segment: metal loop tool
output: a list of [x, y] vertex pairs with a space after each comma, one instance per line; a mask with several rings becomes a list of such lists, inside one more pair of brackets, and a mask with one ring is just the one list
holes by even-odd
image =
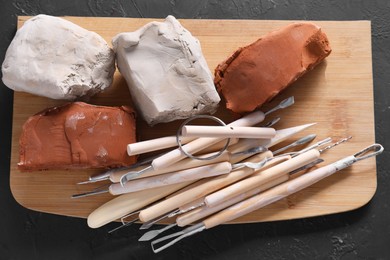
[[230, 143], [231, 138], [227, 138], [227, 140], [223, 148], [213, 155], [208, 157], [202, 157], [196, 156], [190, 153], [189, 153], [184, 149], [180, 139], [183, 127], [189, 123], [190, 122], [197, 119], [207, 119], [212, 120], [218, 123], [223, 126], [226, 126], [226, 123], [225, 123], [220, 119], [214, 116], [206, 115], [196, 115], [194, 116], [189, 118], [184, 121], [179, 128], [176, 133], [176, 139], [179, 149], [188, 157], [192, 159], [201, 160], [211, 160], [216, 158], [220, 156], [228, 147]]

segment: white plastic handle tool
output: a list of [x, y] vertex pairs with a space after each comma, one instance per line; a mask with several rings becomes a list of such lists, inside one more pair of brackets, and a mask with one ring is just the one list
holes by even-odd
[[[166, 136], [168, 137], [164, 137], [143, 141], [130, 144], [127, 145], [127, 152], [129, 156], [137, 155], [150, 152], [159, 150], [178, 146], [176, 139], [176, 136]], [[185, 137], [181, 139], [181, 143], [185, 144], [197, 138], [193, 137]]]
[[96, 209], [88, 216], [87, 221], [89, 227], [93, 228], [97, 228], [116, 220], [130, 213], [140, 209], [148, 205], [165, 197], [174, 192], [183, 188], [192, 183], [193, 182], [186, 182], [153, 189], [126, 194], [117, 197], [107, 202]]
[[123, 186], [119, 183], [112, 184], [109, 188], [109, 192], [113, 195], [117, 195], [127, 193], [148, 189], [159, 187], [182, 182], [193, 181], [208, 177], [216, 176], [229, 173], [232, 169], [232, 166], [230, 162], [222, 162], [220, 163], [212, 164], [184, 170], [163, 174], [156, 176], [134, 180], [128, 182]]
[[209, 207], [205, 205], [201, 207], [192, 210], [177, 217], [176, 222], [178, 226], [183, 227], [193, 223], [206, 217], [228, 207], [237, 203], [252, 196], [257, 194], [286, 181], [289, 179], [289, 174], [285, 174], [269, 182], [265, 183], [254, 189], [250, 191], [246, 192], [213, 207]]
[[207, 126], [191, 125], [187, 125], [182, 127], [182, 136], [187, 137], [209, 137], [240, 138], [268, 139], [270, 139], [274, 137], [276, 133], [275, 129], [271, 128], [263, 127], [246, 127], [224, 126]]
[[[171, 151], [153, 160], [151, 164], [154, 169], [158, 170], [169, 166], [187, 157], [179, 148]], [[186, 144], [182, 147], [187, 153], [194, 154], [212, 145], [217, 143], [224, 138], [200, 138]], [[252, 126], [258, 124], [264, 120], [264, 113], [260, 111], [255, 111], [227, 125], [230, 126]]]
[[[196, 160], [189, 158], [187, 158], [168, 167], [158, 170], [154, 169], [133, 179], [136, 179], [154, 176], [166, 173], [178, 171], [197, 167], [221, 162], [230, 160], [230, 155], [228, 151], [224, 151], [220, 156], [210, 160]], [[110, 173], [110, 180], [114, 183], [119, 183], [122, 176], [126, 174], [129, 170], [122, 170], [124, 171]], [[138, 171], [143, 169], [148, 166], [142, 166], [130, 170], [132, 171]], [[215, 155], [215, 153], [210, 153], [208, 154], [202, 155], [199, 157], [209, 157]]]
[[[207, 182], [203, 184], [188, 190], [170, 198], [160, 202], [141, 211], [139, 215], [139, 219], [144, 222], [146, 222], [156, 218], [164, 214], [180, 207], [194, 200], [204, 196], [230, 184], [246, 177], [253, 174], [254, 170], [250, 168], [244, 168], [235, 170], [228, 174], [212, 178]], [[272, 153], [268, 151], [257, 155], [252, 157], [246, 161], [253, 162], [257, 162], [272, 156]]]
[[320, 157], [320, 154], [318, 150], [313, 149], [287, 161], [281, 163], [273, 167], [263, 171], [255, 176], [253, 176], [231, 185], [212, 194], [208, 195], [205, 199], [205, 204], [209, 207], [213, 207], [242, 193], [244, 193], [253, 189], [280, 176], [314, 161]]

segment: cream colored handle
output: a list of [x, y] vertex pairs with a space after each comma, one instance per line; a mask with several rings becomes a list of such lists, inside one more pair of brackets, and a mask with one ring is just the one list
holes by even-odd
[[91, 213], [89, 215], [87, 219], [88, 226], [92, 228], [97, 228], [111, 222], [139, 209], [144, 207], [162, 198], [163, 198], [176, 191], [183, 188], [192, 182], [186, 182], [157, 188], [154, 189], [136, 192], [119, 196], [113, 199], [102, 205]]
[[232, 166], [230, 162], [222, 162], [220, 163], [212, 164], [184, 170], [163, 174], [156, 176], [134, 180], [128, 182], [122, 186], [121, 183], [116, 183], [109, 186], [109, 192], [113, 195], [117, 195], [139, 191], [168, 185], [178, 183], [197, 180], [208, 177], [216, 176], [228, 173], [232, 171]]
[[[153, 160], [152, 163], [153, 168], [158, 170], [169, 166], [185, 158], [186, 156], [180, 149], [176, 149], [169, 152]], [[190, 154], [194, 154], [222, 140], [224, 138], [201, 138], [193, 141], [183, 146], [183, 149]], [[255, 111], [227, 125], [236, 127], [237, 126], [251, 126], [261, 122], [264, 118], [264, 113], [260, 111]]]
[[332, 164], [317, 169], [282, 184], [250, 198], [234, 205], [218, 213], [203, 221], [203, 223], [208, 229], [245, 215], [256, 210], [286, 197], [311, 185], [336, 172], [337, 168]]
[[[158, 203], [141, 211], [139, 215], [139, 219], [144, 222], [151, 220], [173, 210], [193, 201], [219, 189], [246, 177], [253, 173], [253, 169], [247, 168], [236, 170], [228, 174], [212, 178], [207, 182], [203, 184], [193, 188], [185, 191]], [[246, 161], [255, 162], [264, 159], [264, 158], [272, 156], [272, 152], [267, 152], [254, 156]]]
[[[185, 159], [170, 166], [159, 170], [154, 169], [146, 173], [141, 175], [134, 179], [144, 178], [158, 175], [171, 172], [188, 169], [206, 165], [230, 160], [230, 153], [226, 151], [216, 158], [209, 160], [196, 160], [189, 158]], [[115, 172], [110, 175], [111, 182], [116, 183], [120, 182], [120, 178], [125, 174], [129, 172], [129, 170], [125, 170], [121, 171]], [[130, 170], [133, 171], [138, 171], [143, 169], [148, 166], [141, 166]], [[211, 153], [205, 154], [198, 157], [209, 157], [214, 155], [217, 153]]]
[[165, 198], [168, 199], [181, 193], [188, 190], [203, 184], [209, 181], [211, 179], [207, 178], [205, 178], [194, 182], [190, 185], [189, 185], [184, 188], [177, 191], [173, 193], [172, 193]]
[[248, 192], [243, 193], [216, 206], [212, 207], [203, 206], [199, 208], [194, 209], [177, 217], [176, 222], [179, 226], [183, 227], [206, 217], [225, 208], [226, 208], [243, 200], [277, 185], [286, 181], [290, 178], [288, 174], [285, 174], [281, 176], [254, 189]]
[[[178, 145], [177, 146], [176, 136], [168, 136], [166, 137], [158, 138], [145, 141], [138, 142], [130, 144], [127, 145], [127, 152], [129, 156], [141, 154], [159, 150], [173, 147], [177, 147]], [[186, 138], [181, 138], [181, 143], [184, 144], [196, 139], [195, 137], [184, 137]]]
[[244, 138], [265, 139], [270, 139], [274, 137], [276, 133], [275, 129], [271, 128], [261, 127], [251, 127], [217, 126], [211, 126], [187, 125], [182, 128], [182, 135], [186, 137], [217, 137], [232, 138], [230, 137], [239, 138]]
[[[221, 150], [221, 149], [225, 147], [227, 140], [228, 139], [224, 139], [219, 142], [213, 145], [201, 150], [200, 152], [194, 154], [196, 154], [197, 155], [201, 153], [203, 154], [208, 153], [217, 152]], [[230, 138], [229, 144], [228, 147], [230, 147], [238, 143], [240, 139], [238, 138]]]
[[289, 172], [305, 165], [319, 158], [320, 154], [318, 150], [313, 149], [287, 161], [280, 163], [273, 167], [266, 170], [262, 171], [262, 173], [251, 177], [236, 183], [214, 193], [209, 195], [205, 199], [206, 206], [213, 207], [224, 201], [232, 198], [250, 190], [253, 189], [262, 184], [278, 177]]

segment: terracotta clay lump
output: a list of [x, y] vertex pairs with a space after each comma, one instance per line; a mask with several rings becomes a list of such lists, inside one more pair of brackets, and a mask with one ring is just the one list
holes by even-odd
[[326, 34], [315, 24], [308, 22], [294, 23], [279, 30], [269, 33], [248, 46], [240, 48], [224, 61], [218, 65], [215, 71], [215, 84], [218, 90], [225, 98], [227, 108], [237, 113], [243, 113], [252, 111], [269, 101], [281, 91], [290, 85], [307, 72], [312, 69], [327, 57], [331, 52], [331, 48]]
[[129, 107], [110, 107], [90, 105], [82, 102], [74, 102], [61, 106], [49, 108], [30, 117], [23, 126], [22, 133], [19, 140], [20, 150], [20, 161], [18, 165], [19, 169], [25, 171], [57, 169], [111, 168], [131, 165], [136, 161], [136, 157], [128, 157], [126, 150], [127, 144], [136, 142], [136, 128], [135, 115], [133, 109]]

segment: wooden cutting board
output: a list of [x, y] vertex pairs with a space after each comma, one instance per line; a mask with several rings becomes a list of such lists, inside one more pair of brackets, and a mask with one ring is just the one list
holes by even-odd
[[[327, 163], [333, 162], [340, 158], [351, 154], [373, 143], [375, 139], [374, 127], [373, 92], [370, 21], [318, 21], [324, 32], [328, 35], [333, 51], [326, 61], [313, 70], [276, 98], [274, 104], [291, 95], [295, 95], [296, 103], [293, 107], [272, 115], [271, 119], [279, 114], [283, 118], [275, 127], [279, 129], [314, 122], [319, 124], [300, 134], [297, 138], [309, 133], [317, 133], [317, 141], [330, 136], [336, 139], [352, 135], [352, 140], [325, 153], [323, 157]], [[23, 93], [14, 93], [12, 154], [10, 174], [10, 184], [13, 195], [18, 202], [25, 207], [33, 210], [68, 216], [85, 217], [95, 209], [113, 197], [108, 194], [71, 200], [70, 195], [90, 190], [98, 185], [94, 184], [82, 186], [75, 183], [88, 179], [90, 175], [100, 171], [51, 171], [24, 173], [17, 170], [18, 154], [18, 141], [23, 123], [30, 116], [45, 108], [65, 103], [58, 101]], [[376, 191], [376, 166], [375, 159], [369, 159], [361, 162], [298, 193], [262, 209], [235, 220], [234, 223], [267, 221], [300, 218], [341, 212], [355, 209], [367, 203]], [[288, 24], [293, 21], [225, 20], [180, 20], [187, 29], [200, 40], [204, 53], [211, 71], [238, 47], [247, 45], [266, 33]], [[64, 17], [89, 30], [97, 32], [109, 42], [118, 33], [135, 30], [153, 19]], [[117, 71], [112, 89], [91, 99], [90, 103], [102, 105], [118, 105], [129, 104], [130, 97], [125, 81]], [[180, 122], [159, 125], [151, 129], [139, 120], [138, 125], [138, 135], [141, 140], [174, 134]], [[223, 105], [217, 115], [227, 122], [232, 121], [230, 114], [224, 110]], [[18, 17], [18, 28], [22, 26], [29, 17]], [[272, 106], [266, 105], [264, 110]]]

